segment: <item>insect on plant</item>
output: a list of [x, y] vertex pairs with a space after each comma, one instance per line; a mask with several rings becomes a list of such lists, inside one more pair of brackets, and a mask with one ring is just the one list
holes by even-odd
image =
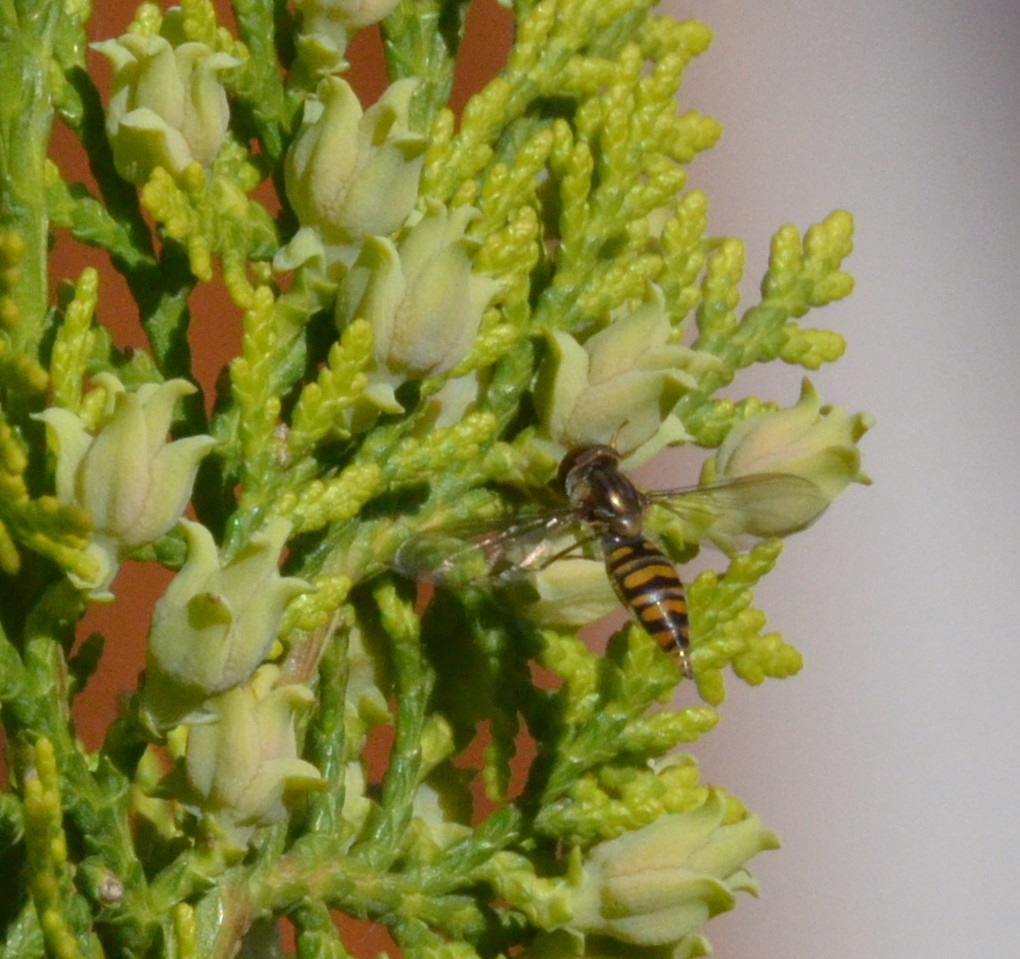
[[789, 474], [752, 474], [703, 486], [658, 490], [642, 490], [620, 468], [620, 455], [612, 446], [599, 444], [577, 448], [564, 456], [557, 478], [566, 502], [559, 507], [479, 524], [459, 523], [420, 532], [402, 544], [394, 556], [394, 566], [404, 574], [442, 586], [463, 586], [483, 580], [507, 581], [513, 577], [539, 571], [559, 559], [595, 551], [601, 554], [608, 577], [621, 603], [661, 649], [673, 656], [687, 678], [692, 678], [688, 610], [683, 581], [664, 549], [644, 533], [649, 509], [659, 506], [681, 522], [686, 546], [697, 546], [706, 539], [729, 551], [746, 538], [765, 538], [791, 532], [789, 518], [794, 501], [799, 515], [820, 515], [827, 503], [821, 490], [809, 479]]

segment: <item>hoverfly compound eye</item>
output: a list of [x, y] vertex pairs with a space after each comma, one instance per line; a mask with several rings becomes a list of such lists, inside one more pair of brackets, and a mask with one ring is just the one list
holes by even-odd
[[618, 452], [613, 447], [602, 444], [576, 448], [568, 453], [562, 461], [558, 471], [558, 482], [570, 498], [572, 489], [583, 483], [594, 470], [616, 470], [620, 459]]

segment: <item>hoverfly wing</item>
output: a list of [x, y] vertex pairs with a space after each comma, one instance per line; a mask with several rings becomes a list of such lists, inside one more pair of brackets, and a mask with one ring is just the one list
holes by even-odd
[[561, 537], [568, 532], [576, 540], [578, 521], [571, 510], [558, 510], [526, 517], [507, 517], [502, 520], [471, 521], [449, 524], [415, 534], [398, 547], [391, 562], [395, 569], [408, 577], [451, 588], [463, 587], [484, 579], [509, 580], [540, 569], [565, 553]]
[[[389, 564], [400, 573], [408, 578], [438, 585], [462, 585], [486, 575], [488, 567], [484, 548], [470, 538], [471, 534], [458, 535], [455, 529], [442, 527], [414, 534], [398, 547]], [[475, 536], [481, 535], [480, 530]]]
[[757, 539], [787, 535], [808, 527], [826, 508], [828, 501], [819, 487], [808, 479], [788, 474], [763, 474], [745, 476], [702, 487], [685, 490], [649, 492], [648, 499], [681, 519], [691, 543], [707, 539], [725, 549]]

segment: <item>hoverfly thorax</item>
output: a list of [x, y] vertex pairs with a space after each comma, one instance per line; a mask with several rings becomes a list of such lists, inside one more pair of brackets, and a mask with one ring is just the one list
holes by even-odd
[[619, 469], [619, 453], [609, 445], [596, 445], [575, 450], [565, 456], [559, 472], [561, 482], [572, 507], [583, 520], [602, 532], [627, 537], [639, 535], [646, 498]]

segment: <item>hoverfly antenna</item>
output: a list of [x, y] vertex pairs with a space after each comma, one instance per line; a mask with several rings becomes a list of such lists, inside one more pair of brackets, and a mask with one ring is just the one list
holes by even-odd
[[[619, 424], [608, 444], [614, 451], [618, 451], [618, 441], [622, 433], [627, 426], [631, 424], [629, 419]], [[619, 454], [616, 459], [620, 459]]]

